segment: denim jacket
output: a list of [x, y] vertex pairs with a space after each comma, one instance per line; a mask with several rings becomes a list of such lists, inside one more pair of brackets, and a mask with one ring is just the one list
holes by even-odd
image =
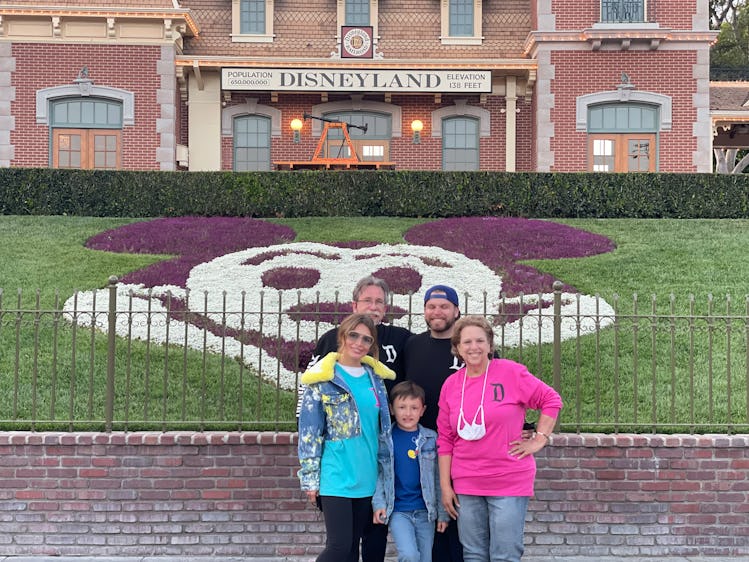
[[[299, 420], [299, 432], [298, 455], [301, 467], [298, 473], [302, 491], [320, 490], [320, 463], [325, 442], [342, 440], [360, 435], [361, 429], [358, 409], [347, 384], [335, 371], [335, 365], [339, 354], [334, 352], [328, 354], [304, 373], [300, 381], [306, 386], [302, 399]], [[395, 373], [385, 365], [369, 356], [364, 356], [362, 362], [372, 383], [380, 409], [380, 438], [390, 432], [391, 428], [387, 394], [383, 379], [395, 380]]]
[[[419, 434], [416, 442], [417, 456], [419, 463], [422, 496], [427, 508], [429, 521], [449, 521], [449, 516], [442, 503], [436, 445], [437, 433], [431, 429], [425, 428], [419, 424]], [[386, 524], [394, 509], [395, 493], [394, 456], [394, 449], [391, 430], [388, 434], [380, 436], [378, 455], [379, 474], [376, 489], [372, 500], [373, 510], [386, 509]]]

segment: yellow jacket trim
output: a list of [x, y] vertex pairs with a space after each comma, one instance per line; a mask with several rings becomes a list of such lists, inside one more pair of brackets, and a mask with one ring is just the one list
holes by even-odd
[[[301, 377], [301, 382], [306, 385], [333, 380], [334, 375], [334, 370], [335, 364], [339, 357], [338, 352], [331, 352], [307, 370]], [[370, 356], [367, 355], [362, 358], [362, 363], [371, 367], [376, 375], [385, 380], [394, 380], [396, 377], [395, 372], [384, 364]]]

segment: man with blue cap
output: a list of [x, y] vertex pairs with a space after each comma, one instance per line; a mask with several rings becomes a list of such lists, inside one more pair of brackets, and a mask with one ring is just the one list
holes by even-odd
[[[459, 297], [455, 289], [446, 285], [436, 285], [429, 288], [424, 295], [424, 317], [429, 330], [413, 336], [407, 341], [404, 352], [404, 362], [406, 378], [424, 387], [426, 409], [421, 419], [421, 424], [425, 427], [436, 430], [436, 423], [440, 391], [445, 380], [462, 367], [462, 362], [452, 354], [451, 339], [455, 323], [460, 316]], [[444, 533], [436, 533], [432, 557], [433, 562], [463, 562], [462, 547], [459, 541], [456, 522], [452, 520]]]

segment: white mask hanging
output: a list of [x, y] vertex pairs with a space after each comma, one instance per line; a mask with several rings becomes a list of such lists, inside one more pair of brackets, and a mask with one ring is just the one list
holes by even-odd
[[467, 370], [464, 376], [463, 387], [462, 387], [460, 408], [457, 426], [457, 433], [463, 439], [469, 441], [479, 440], [485, 436], [486, 430], [484, 412], [484, 398], [486, 386], [486, 382], [488, 377], [488, 364], [487, 370], [484, 375], [484, 379], [481, 396], [481, 402], [470, 424], [465, 417], [463, 408], [465, 391], [465, 387], [467, 376]]

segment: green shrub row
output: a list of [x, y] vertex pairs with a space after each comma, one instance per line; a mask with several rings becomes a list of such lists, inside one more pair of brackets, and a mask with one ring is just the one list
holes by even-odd
[[433, 217], [495, 215], [544, 218], [578, 217], [685, 218], [749, 218], [749, 175], [542, 173], [388, 171], [222, 172], [145, 172], [2, 168], [0, 172], [0, 213], [19, 215], [63, 215], [128, 217], [204, 215], [276, 217], [325, 216], [378, 216]]

